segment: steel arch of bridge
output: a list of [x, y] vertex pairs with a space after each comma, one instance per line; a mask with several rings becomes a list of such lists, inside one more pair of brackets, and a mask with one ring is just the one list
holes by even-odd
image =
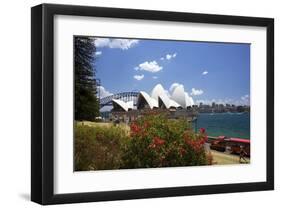
[[105, 106], [112, 105], [112, 99], [117, 99], [121, 100], [125, 102], [132, 101], [134, 101], [134, 105], [136, 103], [139, 93], [140, 92], [121, 92], [123, 93], [119, 93], [109, 96], [105, 97], [100, 99], [100, 108], [104, 107]]

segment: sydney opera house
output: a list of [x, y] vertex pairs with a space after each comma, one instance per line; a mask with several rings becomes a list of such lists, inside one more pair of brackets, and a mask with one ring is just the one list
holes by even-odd
[[167, 93], [161, 84], [157, 84], [152, 90], [150, 95], [144, 91], [140, 91], [137, 97], [136, 102], [132, 101], [125, 102], [125, 101], [118, 99], [112, 99], [113, 110], [111, 110], [112, 118], [119, 119], [123, 121], [129, 121], [133, 120], [137, 117], [144, 113], [151, 112], [163, 112], [167, 113], [169, 117], [174, 118], [193, 118], [194, 114], [191, 107], [195, 104], [193, 100], [184, 89], [183, 85], [179, 85], [174, 88], [171, 94]]

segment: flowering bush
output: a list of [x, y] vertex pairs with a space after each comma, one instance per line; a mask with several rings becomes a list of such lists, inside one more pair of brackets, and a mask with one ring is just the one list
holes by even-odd
[[122, 161], [121, 168], [142, 168], [161, 167], [182, 166], [203, 165], [210, 164], [207, 158], [204, 148], [204, 144], [207, 138], [204, 128], [200, 129], [199, 133], [194, 133], [188, 123], [184, 120], [179, 119], [175, 120], [169, 119], [162, 114], [157, 115], [153, 114], [154, 115], [146, 115], [133, 122], [130, 127], [131, 131], [129, 141], [123, 145], [122, 152]]

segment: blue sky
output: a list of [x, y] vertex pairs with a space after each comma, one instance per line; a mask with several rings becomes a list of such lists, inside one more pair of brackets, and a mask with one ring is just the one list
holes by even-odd
[[101, 81], [102, 88], [100, 89], [102, 97], [119, 92], [132, 91], [145, 91], [150, 93], [153, 87], [158, 83], [162, 84], [169, 95], [169, 90], [172, 85], [183, 85], [187, 93], [197, 102], [209, 103], [211, 102], [237, 104], [249, 104], [250, 98], [250, 45], [246, 44], [198, 42], [138, 39], [122, 39], [98, 38], [95, 40], [96, 50], [96, 60], [95, 64], [97, 71], [97, 76]]

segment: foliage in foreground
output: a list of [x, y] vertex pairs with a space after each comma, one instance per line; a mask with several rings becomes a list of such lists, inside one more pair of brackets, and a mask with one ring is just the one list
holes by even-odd
[[121, 164], [121, 151], [122, 143], [125, 143], [128, 139], [128, 135], [125, 129], [119, 127], [109, 126], [93, 127], [86, 125], [80, 125], [76, 124], [75, 129], [75, 171], [99, 170], [116, 169], [120, 168]]
[[207, 138], [204, 129], [200, 129], [199, 134], [194, 133], [190, 126], [189, 126], [185, 120], [171, 120], [162, 115], [148, 115], [143, 117], [131, 124], [131, 137], [127, 144], [123, 147], [122, 164], [123, 168], [143, 168], [162, 167], [185, 166], [205, 165], [209, 163], [204, 149], [204, 144]]
[[206, 165], [212, 163], [211, 156], [204, 151], [204, 144], [207, 138], [204, 129], [200, 129], [200, 133], [194, 133], [185, 120], [171, 120], [162, 115], [147, 115], [140, 118], [131, 124], [129, 133], [124, 126], [94, 126], [80, 125], [76, 124], [75, 131], [75, 170], [79, 171], [86, 170], [95, 170], [118, 169], [122, 168], [126, 169], [137, 168], [168, 167], [179, 166], [185, 166]]

